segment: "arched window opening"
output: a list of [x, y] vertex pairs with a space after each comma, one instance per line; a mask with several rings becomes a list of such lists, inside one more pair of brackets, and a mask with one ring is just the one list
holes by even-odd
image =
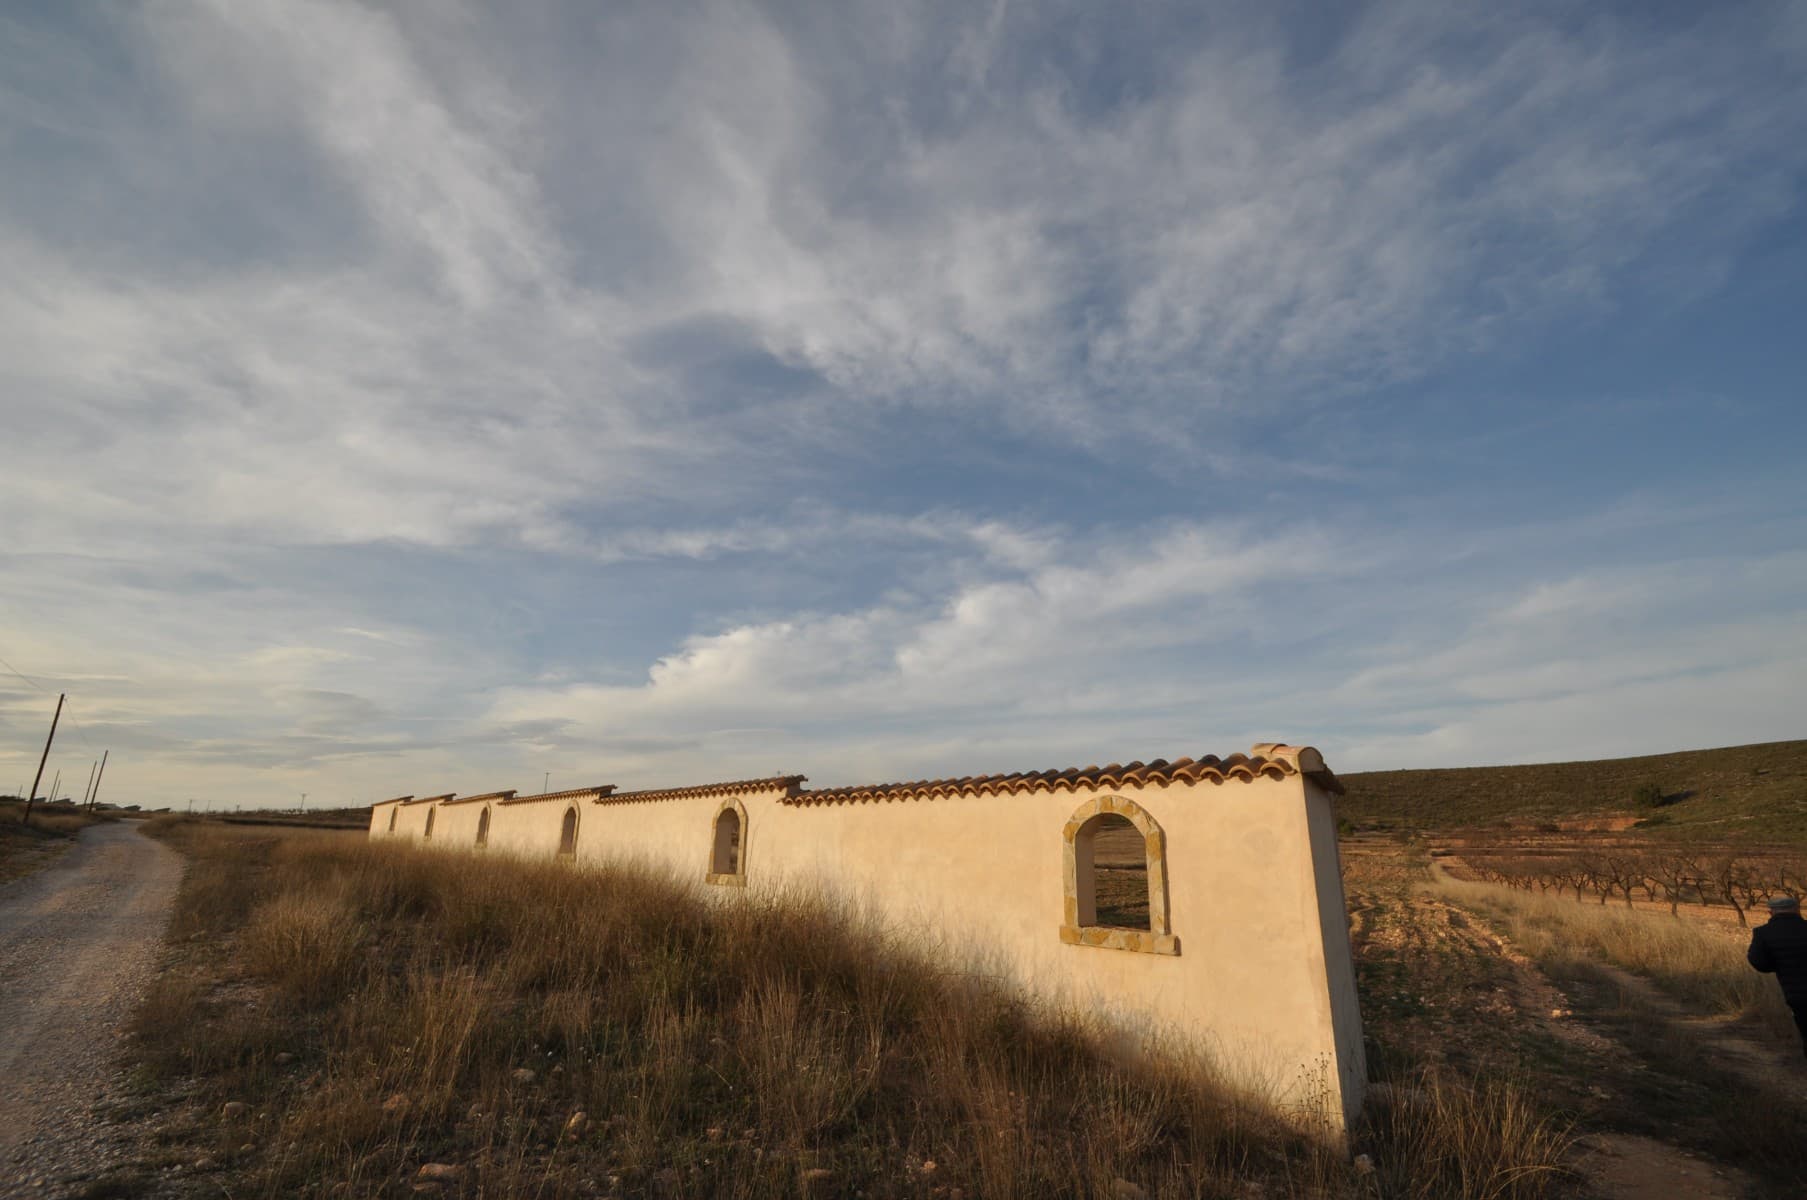
[[578, 817], [577, 809], [573, 806], [566, 810], [563, 820], [558, 853], [559, 857], [574, 857], [576, 848]]
[[476, 835], [476, 847], [483, 848], [487, 846], [490, 826], [491, 812], [487, 805], [480, 814]]
[[1092, 869], [1089, 889], [1092, 901], [1093, 919], [1083, 923], [1100, 927], [1147, 931], [1151, 929], [1147, 861], [1143, 836], [1126, 817], [1111, 812], [1091, 818], [1081, 830], [1079, 836], [1090, 839]]
[[744, 806], [737, 799], [729, 799], [719, 808], [712, 829], [709, 864], [705, 878], [708, 883], [732, 886], [745, 886], [747, 818]]
[[734, 810], [728, 809], [720, 814], [716, 822], [712, 861], [712, 872], [719, 874], [739, 874], [740, 842], [740, 818]]
[[429, 807], [426, 818], [423, 838], [430, 839], [432, 835], [435, 821], [435, 810]]
[[388, 832], [392, 833], [395, 831], [400, 805], [396, 804], [391, 807], [390, 815], [388, 823]]
[[1063, 830], [1065, 866], [1065, 911], [1059, 937], [1067, 944], [1171, 955], [1179, 954], [1179, 940], [1172, 935], [1167, 906], [1165, 834], [1149, 813], [1124, 797], [1106, 796], [1089, 801], [1073, 814]]

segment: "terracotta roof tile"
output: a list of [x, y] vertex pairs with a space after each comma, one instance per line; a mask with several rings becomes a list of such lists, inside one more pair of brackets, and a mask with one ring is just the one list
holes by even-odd
[[517, 793], [512, 790], [462, 796], [444, 802], [445, 805], [454, 805], [498, 800], [505, 803]]
[[505, 805], [584, 799], [599, 804], [622, 804], [783, 791], [782, 803], [794, 806], [995, 795], [1015, 792], [1054, 793], [1122, 787], [1156, 787], [1203, 782], [1218, 783], [1303, 775], [1333, 794], [1342, 794], [1344, 788], [1315, 748], [1260, 742], [1248, 754], [1167, 760], [973, 776], [813, 790], [804, 788], [805, 775], [788, 775], [681, 787], [619, 792], [611, 784], [521, 797], [508, 790], [454, 799], [452, 794], [418, 799], [402, 798], [399, 804], [462, 803], [490, 800]]
[[1249, 781], [1262, 777], [1278, 779], [1302, 773], [1335, 794], [1343, 789], [1314, 748], [1265, 743], [1252, 748], [1253, 753], [1168, 760], [1030, 772], [986, 775], [815, 790], [799, 790], [783, 801], [792, 805], [855, 803], [927, 799], [966, 795], [983, 796], [1017, 792], [1061, 792], [1130, 786], [1168, 786], [1175, 783]]
[[447, 802], [453, 799], [456, 793], [448, 793], [441, 795], [413, 798], [403, 802], [404, 806], [412, 806], [421, 804]]
[[499, 802], [503, 804], [521, 804], [587, 798], [595, 800], [605, 797], [614, 790], [614, 785], [602, 785], [594, 787], [582, 788], [517, 797], [512, 793], [507, 794], [512, 797]]
[[789, 795], [795, 795], [806, 777], [801, 775], [791, 775], [749, 780], [730, 781], [685, 787], [624, 792], [617, 792], [597, 798], [595, 802], [602, 804], [647, 802], [666, 800], [718, 796], [750, 792], [761, 792], [782, 789]]

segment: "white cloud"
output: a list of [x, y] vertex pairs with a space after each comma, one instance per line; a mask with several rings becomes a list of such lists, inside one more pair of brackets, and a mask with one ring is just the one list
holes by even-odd
[[[568, 684], [503, 689], [484, 721], [500, 729], [561, 723], [568, 737], [781, 725], [790, 731], [829, 722], [904, 719], [943, 725], [979, 712], [998, 722], [1072, 709], [1075, 690], [1090, 692], [1087, 712], [1117, 694], [1139, 707], [1175, 704], [1174, 689], [1142, 677], [1149, 656], [1191, 656], [1208, 647], [1239, 647], [1251, 657], [1260, 654], [1263, 620], [1250, 599], [1264, 589], [1325, 579], [1349, 570], [1350, 560], [1329, 555], [1324, 537], [1307, 530], [1262, 538], [1233, 527], [1188, 527], [1152, 536], [1146, 548], [1070, 544], [1056, 549], [1044, 534], [1037, 563], [1018, 576], [996, 558], [978, 577], [940, 594], [894, 595], [884, 604], [844, 613], [806, 614], [686, 638], [681, 648], [654, 663], [639, 686]], [[1266, 635], [1284, 641], [1285, 630]]]
[[1603, 567], [1500, 598], [1482, 578], [1444, 592], [1430, 620], [1393, 641], [1372, 615], [1390, 607], [1402, 570], [1444, 549], [1426, 539], [1312, 529], [1270, 531], [1204, 526], [1167, 530], [1139, 553], [1068, 539], [1043, 563], [1013, 577], [995, 562], [983, 578], [857, 612], [808, 614], [688, 638], [634, 686], [562, 682], [501, 690], [480, 724], [499, 731], [526, 728], [545, 745], [609, 744], [613, 738], [682, 735], [671, 745], [639, 750], [618, 760], [636, 782], [679, 776], [678, 765], [707, 761], [728, 777], [763, 755], [807, 759], [825, 779], [851, 783], [878, 770], [976, 770], [1065, 765], [1103, 755], [1223, 752], [1269, 736], [1318, 738], [1350, 768], [1635, 753], [1695, 744], [1790, 736], [1791, 708], [1772, 705], [1786, 689], [1784, 664], [1807, 665], [1807, 613], [1797, 598], [1807, 583], [1807, 561], [1792, 551], [1744, 558], [1659, 559], [1637, 567]]
[[[855, 119], [843, 92], [936, 77], [945, 13], [888, 13], [845, 68], [825, 66], [809, 33], [736, 5], [698, 22], [673, 11], [631, 14], [584, 79], [516, 66], [509, 36], [472, 12], [455, 19], [353, 5], [167, 3], [135, 24], [195, 125], [167, 134], [187, 152], [217, 137], [248, 159], [208, 182], [248, 185], [262, 155], [315, 161], [338, 181], [314, 230], [281, 228], [278, 254], [163, 264], [142, 249], [125, 265], [43, 239], [31, 214], [0, 216], [10, 271], [0, 296], [0, 363], [39, 416], [27, 444], [37, 454], [81, 446], [98, 469], [76, 517], [86, 530], [156, 516], [286, 541], [514, 542], [554, 552], [583, 549], [571, 512], [627, 496], [681, 502], [747, 491], [732, 463], [800, 474], [810, 448], [832, 455], [891, 404], [1005, 419], [1033, 444], [1077, 441], [1113, 460], [1156, 439], [1167, 462], [1244, 475], [1319, 456], [1248, 432], [1367, 381], [1391, 379], [1604, 295], [1626, 264], [1661, 253], [1663, 230], [1710, 207], [1711, 229], [1690, 225], [1697, 278], [1743, 228], [1778, 211], [1806, 142], [1789, 135], [1801, 87], [1751, 88], [1744, 21], [1703, 40], [1596, 26], [1560, 35], [1527, 17], [1468, 27], [1456, 12], [1374, 9], [1302, 88], [1270, 47], [1237, 34], [1164, 53], [1144, 92], [1102, 104], [1016, 59], [1020, 39], [1059, 36], [1018, 12], [956, 20], [958, 77], [993, 84], [932, 121], [933, 96], [909, 94]], [[754, 403], [731, 382], [702, 397], [672, 364], [647, 366], [623, 348], [705, 318], [744, 332], [750, 349], [822, 382]], [[602, 211], [582, 224], [561, 161], [567, 148], [603, 155]], [[586, 255], [639, 234], [645, 248], [619, 271], [586, 269]], [[108, 169], [140, 173], [169, 148], [110, 144]], [[44, 469], [28, 464], [7, 499], [27, 509]], [[1460, 60], [1431, 53], [1440, 40], [1474, 47]]]
[[[116, 41], [94, 56], [74, 33], [21, 35], [23, 84], [0, 82], [9, 190], [0, 207], [0, 389], [8, 426], [0, 651], [83, 687], [83, 718], [131, 747], [120, 782], [220, 790], [322, 779], [325, 761], [353, 762], [380, 789], [415, 790], [420, 774], [605, 753], [625, 771], [682, 775], [709, 763], [789, 753], [856, 776], [892, 765], [1081, 760], [1123, 738], [1281, 735], [1315, 723], [1401, 756], [1532, 745], [1522, 707], [1659, 685], [1703, 711], [1713, 687], [1775, 698], [1763, 645], [1788, 659], [1799, 565], [1772, 553], [1792, 517], [1712, 568], [1763, 599], [1718, 614], [1712, 576], [1680, 552], [1648, 562], [1649, 517], [1612, 528], [1638, 541], [1615, 571], [1567, 515], [1487, 513], [1488, 529], [1405, 549], [1357, 489], [1325, 491], [1320, 525], [1301, 479], [1360, 483], [1365, 457], [1325, 442], [1313, 417], [1342, 405], [1370, 445], [1413, 442], [1363, 391], [1555, 323], [1607, 314], [1627, 291], [1702, 295], [1762, 223], [1797, 202], [1806, 102], [1799, 15], [1756, 7], [1684, 30], [1598, 14], [1577, 25], [1424, 4], [1370, 7], [1316, 60], [1232, 13], [1183, 38], [1146, 12], [866, 5], [792, 24], [755, 5], [539, 10], [167, 0], [94, 25]], [[578, 592], [596, 619], [544, 632], [545, 610]], [[35, 691], [0, 698], [0, 720], [35, 721]], [[317, 578], [277, 569], [324, 546]], [[1739, 518], [1697, 502], [1690, 519], [1727, 528]], [[1628, 733], [1637, 703], [1594, 719]], [[673, 611], [631, 612], [623, 590]]]
[[557, 283], [557, 249], [541, 218], [533, 177], [490, 139], [520, 123], [505, 95], [483, 85], [480, 57], [466, 58], [466, 93], [479, 91], [502, 110], [453, 113], [425, 76], [392, 14], [349, 2], [318, 3], [301, 9], [271, 0], [207, 0], [197, 5], [163, 5], [147, 24], [171, 70], [204, 114], [227, 123], [247, 121], [246, 93], [263, 100], [252, 112], [275, 121], [295, 120], [326, 162], [333, 164], [391, 243], [416, 246], [429, 256], [444, 287], [465, 306], [481, 307]]

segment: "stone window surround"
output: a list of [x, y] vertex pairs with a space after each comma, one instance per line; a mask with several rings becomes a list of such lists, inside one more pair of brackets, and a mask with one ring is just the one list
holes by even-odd
[[[1148, 812], [1129, 798], [1108, 794], [1086, 802], [1073, 813], [1063, 829], [1064, 919], [1058, 933], [1064, 944], [1173, 956], [1180, 954], [1179, 939], [1173, 935], [1168, 911], [1164, 831]], [[1150, 919], [1148, 931], [1113, 928], [1081, 923], [1081, 870], [1079, 838], [1084, 825], [1106, 813], [1126, 817], [1143, 835], [1147, 864]], [[1083, 866], [1088, 873], [1092, 870], [1088, 843]], [[1095, 919], [1095, 912], [1084, 914]]]
[[[738, 798], [730, 797], [721, 802], [711, 820], [710, 828], [708, 869], [705, 874], [705, 883], [713, 885], [739, 887], [745, 887], [749, 836], [749, 823], [744, 805]], [[714, 870], [717, 831], [723, 814], [732, 810], [739, 820], [739, 839], [735, 864], [738, 869], [732, 873], [719, 873]]]

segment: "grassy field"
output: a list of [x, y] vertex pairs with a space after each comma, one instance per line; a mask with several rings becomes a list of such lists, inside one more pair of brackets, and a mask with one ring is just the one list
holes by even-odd
[[1545, 969], [1568, 978], [1604, 963], [1639, 975], [1690, 1010], [1760, 1029], [1765, 1040], [1776, 1046], [1798, 1048], [1799, 1037], [1775, 981], [1750, 969], [1744, 958], [1749, 932], [1724, 924], [1604, 906], [1568, 897], [1537, 895], [1495, 886], [1440, 878], [1436, 891], [1487, 917]]
[[227, 824], [248, 825], [264, 825], [315, 829], [368, 830], [371, 810], [367, 807], [313, 810], [304, 812], [253, 811], [220, 815], [210, 818]]
[[37, 870], [71, 847], [80, 830], [98, 821], [113, 819], [106, 814], [87, 814], [75, 806], [47, 806], [40, 802], [33, 807], [29, 824], [24, 822], [25, 803], [9, 799], [0, 801], [0, 883]]
[[369, 844], [354, 836], [162, 821], [156, 827], [190, 855], [161, 980], [136, 1020], [142, 1116], [157, 1123], [158, 1156], [98, 1190], [160, 1187], [168, 1194], [401, 1196], [420, 1186], [449, 1195], [1009, 1198], [1015, 1196], [1533, 1198], [1566, 1195], [1564, 1123], [1505, 1072], [1454, 1073], [1402, 1046], [1390, 1054], [1358, 1145], [1375, 1169], [1363, 1170], [1287, 1126], [1266, 1104], [1196, 1061], [1155, 1054], [1127, 1059], [1103, 1052], [1097, 1030], [1069, 1014], [1034, 1011], [990, 980], [932, 961], [808, 898], [710, 903], [685, 886], [624, 870], [586, 871]]
[[[1356, 826], [1407, 831], [1442, 831], [1464, 827], [1585, 821], [1616, 815], [1630, 815], [1647, 821], [1644, 831], [1654, 838], [1807, 845], [1807, 741], [1790, 741], [1622, 759], [1515, 766], [1373, 772], [1340, 776], [1349, 792], [1337, 802], [1340, 816]], [[1653, 783], [1666, 803], [1646, 810], [1633, 803], [1634, 792]]]

